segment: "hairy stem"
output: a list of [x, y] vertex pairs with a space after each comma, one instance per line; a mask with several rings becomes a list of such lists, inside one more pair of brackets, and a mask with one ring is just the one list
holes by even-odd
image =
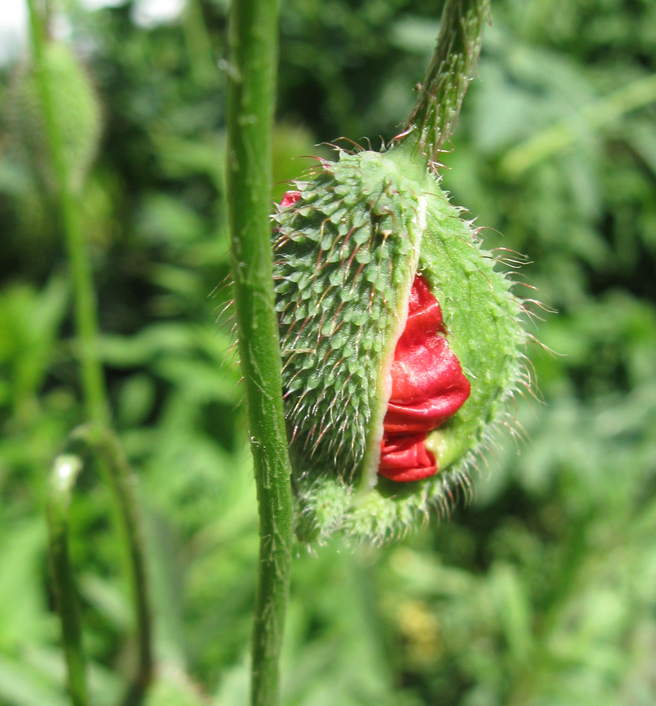
[[455, 128], [463, 100], [476, 68], [481, 49], [484, 27], [489, 15], [490, 0], [447, 0], [442, 16], [436, 48], [428, 68], [426, 77], [420, 89], [417, 102], [398, 140], [409, 138], [417, 144], [418, 148], [431, 162], [435, 161]]
[[97, 349], [98, 325], [96, 311], [96, 302], [90, 265], [81, 228], [80, 211], [77, 196], [72, 186], [64, 155], [64, 147], [60, 132], [47, 68], [44, 57], [46, 40], [45, 29], [37, 4], [37, 0], [28, 0], [33, 55], [44, 123], [45, 138], [54, 175], [56, 201], [66, 244], [68, 258], [71, 266], [75, 297], [75, 320], [87, 418], [99, 424], [107, 424], [109, 420], [109, 410], [103, 372]]
[[279, 703], [279, 660], [289, 588], [293, 531], [293, 510], [290, 477], [291, 473], [282, 399], [281, 365], [273, 289], [270, 215], [272, 182], [271, 169], [271, 139], [277, 59], [278, 0], [233, 0], [230, 36], [230, 63], [227, 70], [229, 87], [227, 176], [228, 180], [228, 205], [231, 231], [233, 279], [239, 337], [240, 360], [246, 388], [251, 446], [254, 462], [260, 521], [260, 553], [252, 648], [252, 689], [251, 702], [253, 706], [273, 706]]
[[69, 555], [69, 512], [76, 481], [88, 457], [97, 458], [107, 470], [114, 497], [118, 500], [119, 528], [129, 549], [128, 570], [135, 615], [138, 647], [137, 669], [122, 703], [126, 706], [131, 706], [140, 703], [151, 680], [153, 669], [151, 610], [147, 587], [143, 539], [134, 487], [134, 475], [114, 433], [103, 427], [88, 425], [79, 428], [70, 435], [66, 450], [55, 459], [50, 478], [48, 502], [48, 517], [50, 558], [58, 609], [62, 624], [64, 648], [68, 672], [69, 690], [74, 706], [86, 706], [88, 701], [78, 602], [74, 574]]

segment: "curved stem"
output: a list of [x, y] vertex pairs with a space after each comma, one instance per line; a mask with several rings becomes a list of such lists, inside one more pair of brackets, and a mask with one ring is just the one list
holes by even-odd
[[[125, 700], [125, 705], [139, 703], [152, 677], [151, 616], [147, 592], [144, 555], [131, 470], [115, 436], [109, 429], [110, 415], [103, 370], [97, 349], [98, 327], [92, 272], [81, 227], [79, 202], [69, 175], [45, 56], [46, 46], [45, 30], [37, 0], [28, 0], [32, 44], [38, 90], [43, 114], [46, 143], [53, 171], [55, 195], [71, 268], [75, 295], [75, 320], [82, 374], [82, 384], [87, 417], [95, 426], [82, 428], [71, 436], [71, 443], [81, 443], [96, 453], [111, 490], [113, 507], [121, 536], [135, 610], [139, 649], [138, 669]], [[66, 455], [56, 460], [51, 483], [49, 518], [53, 575], [58, 596], [58, 608], [62, 623], [64, 648], [68, 669], [69, 687], [75, 706], [80, 706], [87, 701], [80, 628], [72, 568], [68, 554], [68, 510], [74, 485], [82, 462]]]
[[489, 15], [490, 0], [447, 0], [442, 16], [435, 50], [415, 106], [397, 142], [408, 138], [416, 142], [419, 150], [431, 162], [435, 160], [454, 130], [465, 94], [475, 71], [480, 53], [484, 28]]
[[279, 703], [279, 659], [289, 588], [293, 534], [293, 510], [290, 477], [291, 473], [282, 399], [281, 366], [273, 288], [270, 214], [272, 181], [271, 170], [271, 138], [277, 58], [277, 0], [233, 0], [230, 37], [231, 56], [228, 71], [228, 206], [231, 230], [233, 279], [239, 337], [240, 362], [245, 381], [260, 519], [260, 553], [252, 648], [252, 686], [251, 703], [255, 706], [273, 706]]
[[98, 325], [96, 311], [96, 302], [91, 269], [81, 228], [80, 211], [75, 192], [72, 187], [64, 156], [64, 147], [59, 128], [45, 57], [45, 30], [36, 0], [28, 0], [32, 44], [37, 82], [43, 114], [45, 136], [54, 175], [56, 201], [65, 238], [68, 258], [71, 264], [75, 296], [75, 320], [87, 418], [99, 424], [107, 424], [110, 418], [103, 372], [97, 350]]
[[76, 481], [84, 466], [85, 459], [91, 455], [98, 458], [107, 470], [114, 496], [118, 501], [120, 527], [129, 548], [128, 570], [136, 623], [138, 650], [137, 669], [123, 701], [124, 706], [130, 706], [140, 703], [152, 678], [153, 670], [151, 609], [147, 586], [142, 533], [134, 489], [135, 481], [132, 471], [115, 435], [107, 429], [92, 424], [78, 428], [70, 435], [66, 450], [55, 459], [50, 478], [48, 505], [49, 551], [58, 609], [61, 620], [70, 692], [74, 706], [87, 706], [88, 702], [77, 593], [68, 547], [69, 512]]

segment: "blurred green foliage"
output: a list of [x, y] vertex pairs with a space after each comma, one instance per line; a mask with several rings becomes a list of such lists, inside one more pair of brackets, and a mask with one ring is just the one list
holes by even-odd
[[[521, 441], [504, 439], [477, 476], [475, 500], [395, 546], [355, 556], [333, 544], [312, 557], [298, 548], [283, 665], [285, 704], [292, 706], [434, 706], [617, 706], [650, 706], [656, 702], [656, 206], [656, 6], [648, 0], [496, 0], [479, 70], [445, 164], [444, 184], [487, 230], [489, 246], [521, 251], [533, 262], [517, 273], [518, 291], [559, 310], [534, 323], [535, 337], [555, 353], [533, 346], [529, 351], [539, 384], [539, 400], [517, 399]], [[230, 323], [222, 312], [229, 294], [218, 285], [228, 273], [223, 146], [226, 4], [223, 0], [190, 0], [178, 21], [146, 28], [135, 23], [131, 2], [91, 12], [67, 2], [67, 41], [85, 63], [103, 104], [104, 138], [82, 198], [88, 246], [93, 260], [103, 334], [101, 346], [117, 428], [139, 477], [155, 603], [158, 676], [148, 704], [239, 706], [246, 703], [248, 650], [257, 554], [256, 506]], [[10, 706], [65, 705], [63, 662], [45, 551], [44, 488], [48, 465], [82, 415], [72, 336], [71, 289], [60, 233], [36, 172], [12, 142], [10, 110], [0, 114], [0, 218], [2, 234], [0, 317], [0, 703]], [[290, 180], [310, 163], [301, 156], [328, 152], [315, 144], [339, 138], [389, 140], [408, 111], [432, 49], [441, 7], [410, 0], [287, 0], [282, 5], [280, 91], [275, 150], [276, 179]], [[115, 704], [134, 655], [130, 614], [104, 488], [89, 479], [75, 501], [73, 551], [79, 573], [94, 704]], [[15, 67], [1, 71], [0, 104], [8, 105]]]

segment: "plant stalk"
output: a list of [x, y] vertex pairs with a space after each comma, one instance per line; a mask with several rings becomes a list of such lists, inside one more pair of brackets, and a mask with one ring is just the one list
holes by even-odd
[[[153, 665], [151, 618], [142, 538], [134, 489], [134, 477], [115, 435], [110, 430], [110, 411], [102, 366], [97, 347], [98, 334], [97, 307], [91, 268], [81, 226], [79, 201], [66, 166], [65, 155], [45, 57], [46, 45], [46, 32], [37, 0], [28, 0], [32, 48], [48, 153], [53, 172], [55, 198], [70, 264], [75, 295], [74, 314], [86, 417], [93, 425], [71, 435], [71, 439], [85, 444], [99, 457], [99, 465], [112, 493], [112, 510], [120, 533], [124, 559], [134, 605], [138, 648], [138, 668], [124, 701], [126, 706], [139, 703], [152, 679]], [[85, 665], [73, 572], [68, 553], [67, 532], [67, 514], [75, 481], [81, 468], [69, 458], [61, 467], [61, 455], [56, 462], [51, 489], [51, 502], [49, 511], [53, 576], [58, 597], [57, 607], [62, 621], [63, 643], [68, 669], [69, 689], [75, 706], [86, 704]]]
[[65, 451], [55, 459], [50, 478], [48, 505], [49, 551], [58, 609], [61, 618], [65, 656], [68, 670], [69, 690], [74, 706], [87, 706], [88, 702], [81, 625], [75, 577], [69, 554], [69, 513], [76, 482], [88, 457], [99, 458], [107, 472], [114, 497], [118, 500], [119, 527], [129, 552], [128, 573], [132, 590], [138, 647], [137, 668], [122, 702], [124, 706], [132, 706], [141, 702], [152, 677], [153, 669], [151, 610], [146, 578], [146, 562], [137, 502], [134, 489], [134, 476], [117, 438], [109, 429], [95, 425], [86, 425], [75, 430], [70, 436]]
[[427, 157], [430, 163], [435, 162], [440, 152], [450, 138], [457, 122], [463, 100], [476, 69], [481, 50], [484, 27], [489, 17], [490, 0], [447, 0], [443, 11], [436, 47], [424, 81], [420, 88], [417, 102], [396, 142], [407, 139], [415, 142], [420, 152]]
[[252, 649], [252, 706], [276, 706], [279, 702], [279, 661], [290, 580], [293, 534], [293, 508], [290, 478], [291, 474], [282, 398], [281, 365], [273, 287], [270, 214], [272, 192], [271, 141], [277, 60], [278, 0], [233, 0], [230, 35], [230, 62], [228, 68], [228, 207], [231, 231], [231, 255], [239, 339], [240, 361], [246, 387], [251, 447], [254, 463], [260, 522], [260, 550]]
[[218, 70], [206, 25], [200, 0], [188, 0], [182, 23], [182, 27], [190, 63], [192, 78], [198, 87], [210, 87], [218, 81]]
[[87, 418], [98, 424], [108, 425], [110, 417], [103, 372], [97, 349], [98, 325], [96, 312], [97, 308], [91, 269], [82, 232], [79, 207], [64, 158], [64, 147], [59, 128], [45, 59], [46, 32], [36, 0], [28, 0], [32, 48], [43, 114], [45, 136], [54, 175], [55, 195], [65, 239], [68, 259], [71, 265], [75, 296], [75, 321]]
[[64, 652], [67, 667], [68, 689], [73, 706], [88, 706], [89, 701], [86, 680], [85, 658], [82, 643], [82, 632], [79, 605], [73, 570], [69, 552], [69, 539], [68, 515], [72, 497], [72, 490], [83, 465], [79, 455], [63, 453], [56, 458], [51, 472], [48, 503], [49, 557], [54, 584], [57, 607], [61, 621]]

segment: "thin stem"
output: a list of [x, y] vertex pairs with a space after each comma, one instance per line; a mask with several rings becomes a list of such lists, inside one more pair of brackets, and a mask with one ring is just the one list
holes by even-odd
[[128, 579], [133, 603], [138, 653], [137, 668], [123, 702], [123, 706], [132, 706], [140, 703], [153, 676], [152, 625], [152, 613], [149, 596], [143, 535], [135, 490], [136, 479], [119, 441], [115, 434], [107, 428], [86, 427], [81, 429], [74, 437], [83, 441], [93, 448], [108, 470], [113, 495], [117, 504], [121, 522], [119, 526], [128, 555]]
[[277, 59], [278, 0], [233, 0], [230, 36], [231, 55], [228, 70], [228, 206], [231, 230], [233, 280], [239, 336], [240, 361], [245, 381], [260, 519], [260, 554], [253, 634], [251, 702], [253, 706], [274, 706], [279, 703], [279, 659], [289, 589], [293, 532], [293, 510], [290, 477], [291, 473], [282, 399], [281, 365], [273, 288], [270, 215], [272, 182], [271, 165], [271, 139]]
[[32, 44], [37, 82], [43, 114], [46, 142], [54, 174], [56, 201], [66, 242], [67, 254], [71, 265], [75, 296], [75, 318], [87, 418], [99, 424], [107, 424], [109, 420], [109, 410], [103, 372], [97, 349], [98, 326], [96, 312], [96, 302], [90, 265], [81, 228], [80, 211], [65, 161], [63, 144], [58, 124], [45, 57], [45, 30], [37, 4], [37, 0], [28, 0]]
[[489, 15], [490, 0], [447, 0], [442, 16], [437, 44], [416, 104], [402, 132], [397, 141], [408, 138], [416, 143], [420, 152], [433, 162], [451, 136], [457, 122], [463, 100], [476, 68], [481, 49], [484, 27]]
[[[93, 423], [93, 427], [85, 427], [72, 435], [71, 440], [93, 450], [99, 458], [99, 465], [112, 492], [112, 508], [119, 531], [134, 605], [139, 654], [137, 670], [124, 701], [125, 706], [140, 703], [152, 678], [153, 668], [151, 614], [148, 598], [143, 542], [138, 520], [133, 475], [116, 437], [109, 429], [110, 415], [103, 371], [97, 348], [98, 330], [95, 295], [91, 268], [81, 228], [80, 205], [68, 171], [46, 59], [46, 35], [37, 0], [28, 0], [32, 44], [37, 82], [43, 114], [46, 143], [54, 178], [54, 191], [71, 267], [75, 296], [75, 320], [82, 374], [82, 384], [87, 418]], [[68, 509], [74, 484], [80, 469], [68, 457], [58, 457], [53, 474], [49, 515], [51, 534], [51, 555], [68, 671], [69, 687], [75, 706], [80, 706], [87, 701], [80, 624], [72, 569], [68, 552]]]
[[218, 74], [217, 64], [214, 58], [212, 46], [207, 29], [200, 0], [188, 0], [182, 26], [190, 62], [193, 80], [199, 87], [207, 87], [216, 83]]
[[72, 454], [62, 454], [55, 459], [50, 479], [48, 510], [49, 548], [49, 556], [54, 583], [56, 603], [62, 626], [64, 653], [67, 666], [68, 688], [73, 706], [87, 706], [88, 700], [80, 615], [77, 593], [69, 552], [68, 529], [68, 515], [72, 497], [72, 490], [83, 465], [79, 456]]
[[136, 479], [114, 433], [103, 427], [88, 425], [79, 428], [70, 435], [66, 450], [55, 459], [50, 478], [48, 505], [48, 517], [50, 557], [58, 610], [61, 619], [65, 655], [68, 672], [69, 690], [74, 706], [86, 706], [88, 702], [77, 593], [68, 547], [69, 512], [76, 481], [88, 456], [96, 457], [107, 470], [114, 497], [118, 499], [119, 526], [129, 549], [128, 571], [136, 623], [138, 651], [137, 669], [122, 704], [128, 706], [140, 703], [152, 678], [153, 668], [151, 610], [146, 578], [144, 543], [134, 488]]

